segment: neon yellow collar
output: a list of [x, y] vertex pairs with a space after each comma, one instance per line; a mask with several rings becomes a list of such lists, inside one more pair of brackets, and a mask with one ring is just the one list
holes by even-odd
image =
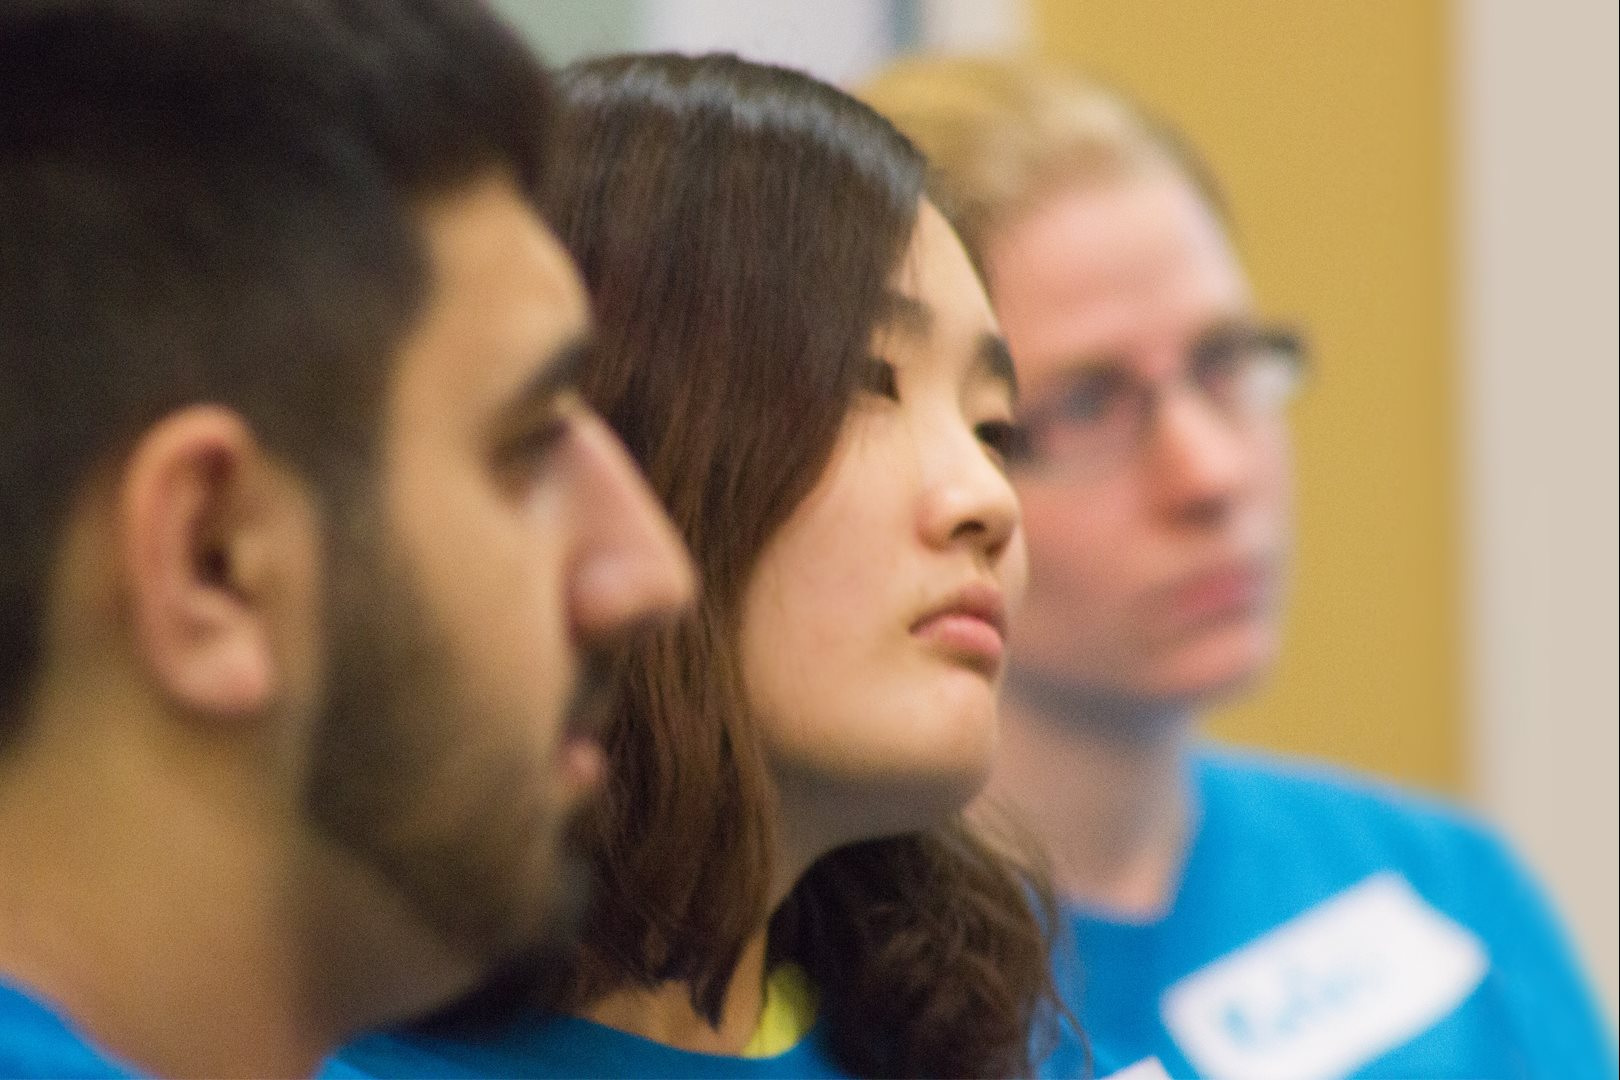
[[819, 995], [802, 968], [792, 963], [783, 963], [774, 968], [767, 977], [765, 988], [765, 1000], [758, 1026], [742, 1053], [744, 1058], [759, 1058], [779, 1055], [797, 1045], [810, 1031], [816, 1020]]

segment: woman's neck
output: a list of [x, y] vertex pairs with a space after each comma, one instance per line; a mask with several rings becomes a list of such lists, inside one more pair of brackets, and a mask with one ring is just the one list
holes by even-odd
[[1034, 830], [1052, 863], [1054, 883], [1062, 897], [1129, 918], [1146, 919], [1164, 911], [1173, 899], [1189, 836], [1189, 811], [1185, 780], [1185, 754], [1190, 717], [1149, 717], [1127, 738], [1116, 716], [1092, 725], [1081, 717], [1054, 714], [1028, 703], [1005, 701], [997, 764], [983, 802], [1010, 810], [1023, 825]]
[[629, 988], [613, 991], [581, 1011], [584, 1018], [682, 1050], [729, 1056], [740, 1055], [757, 1030], [764, 1004], [765, 982], [766, 931], [763, 927], [745, 947], [734, 970], [723, 1001], [718, 1026], [712, 1025], [693, 1005], [688, 983], [669, 982], [653, 989]]
[[[669, 982], [652, 989], [628, 987], [612, 991], [578, 1011], [583, 1018], [682, 1050], [739, 1056], [758, 1030], [765, 1003], [766, 963], [768, 925], [762, 925], [745, 945], [729, 981], [717, 1027], [692, 1004], [690, 983]], [[830, 797], [822, 781], [805, 781], [795, 776], [776, 776], [778, 821], [771, 887], [767, 901], [768, 911], [776, 911], [818, 858], [832, 850], [868, 836], [871, 822], [881, 819], [893, 797], [870, 796], [870, 800]]]

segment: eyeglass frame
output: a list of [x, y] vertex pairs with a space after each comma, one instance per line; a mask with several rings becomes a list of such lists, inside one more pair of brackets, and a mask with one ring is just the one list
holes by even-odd
[[[1068, 387], [1044, 403], [1020, 408], [1015, 441], [1006, 454], [1008, 469], [1078, 471], [1099, 475], [1113, 471], [1138, 455], [1147, 444], [1169, 383], [1189, 388], [1204, 405], [1236, 431], [1282, 414], [1311, 372], [1308, 344], [1301, 330], [1290, 324], [1232, 320], [1206, 331], [1194, 345], [1182, 370], [1170, 378], [1149, 381], [1138, 377], [1123, 364], [1102, 360], [1087, 364], [1067, 379]], [[1077, 461], [1059, 462], [1039, 448], [1044, 435], [1058, 425], [1080, 422], [1071, 415], [1077, 396], [1086, 391], [1083, 379], [1112, 376], [1121, 383], [1112, 389], [1130, 402], [1131, 436], [1118, 448], [1086, 467]], [[1201, 361], [1207, 365], [1235, 344], [1251, 348], [1250, 361], [1270, 363], [1265, 369], [1251, 363], [1249, 381], [1267, 373], [1279, 377], [1270, 388], [1251, 385], [1247, 395], [1236, 389], [1224, 395], [1201, 382], [1198, 373]], [[1262, 399], [1244, 401], [1263, 391]]]

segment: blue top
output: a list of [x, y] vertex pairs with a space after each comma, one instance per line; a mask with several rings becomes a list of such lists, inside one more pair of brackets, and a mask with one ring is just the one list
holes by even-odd
[[[1123, 1064], [1156, 1057], [1171, 1076], [1304, 1080], [1334, 1077], [1554, 1077], [1564, 1080], [1616, 1077], [1615, 1046], [1547, 903], [1499, 839], [1454, 809], [1328, 770], [1205, 751], [1190, 766], [1195, 825], [1179, 887], [1159, 921], [1132, 924], [1093, 910], [1069, 911], [1077, 949], [1057, 959], [1058, 984], [1091, 1039], [1098, 1063]], [[1041, 1069], [1046, 1077], [1079, 1075], [1079, 1047], [1066, 1042]]]
[[500, 1032], [471, 1041], [410, 1033], [380, 1034], [351, 1045], [320, 1075], [328, 1080], [348, 1080], [353, 1077], [434, 1078], [491, 1077], [533, 1078], [596, 1077], [721, 1078], [725, 1080], [773, 1080], [777, 1078], [841, 1078], [849, 1075], [833, 1063], [818, 1029], [785, 1053], [770, 1057], [742, 1058], [683, 1051], [580, 1018], [538, 1013], [521, 1019]]
[[0, 1077], [111, 1078], [122, 1080], [138, 1075], [130, 1068], [116, 1062], [78, 1033], [63, 1016], [16, 984], [0, 978]]

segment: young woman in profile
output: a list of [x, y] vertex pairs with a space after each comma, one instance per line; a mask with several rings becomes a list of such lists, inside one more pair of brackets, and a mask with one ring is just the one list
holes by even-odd
[[608, 57], [568, 69], [551, 220], [580, 263], [600, 325], [579, 383], [624, 439], [681, 529], [700, 570], [701, 601], [685, 622], [635, 642], [612, 672], [606, 792], [577, 832], [592, 887], [579, 942], [547, 991], [545, 1008], [476, 1038], [443, 1026], [372, 1040], [349, 1051], [346, 1063], [373, 1074], [547, 1076], [1030, 1075], [1031, 1039], [1052, 999], [1038, 883], [964, 827], [959, 812], [985, 782], [995, 742], [1006, 610], [1021, 595], [1026, 571], [1018, 508], [1001, 466], [1013, 438], [1014, 377], [984, 293], [956, 237], [923, 193], [924, 163], [909, 143], [870, 109], [808, 76], [725, 57], [662, 56]]

